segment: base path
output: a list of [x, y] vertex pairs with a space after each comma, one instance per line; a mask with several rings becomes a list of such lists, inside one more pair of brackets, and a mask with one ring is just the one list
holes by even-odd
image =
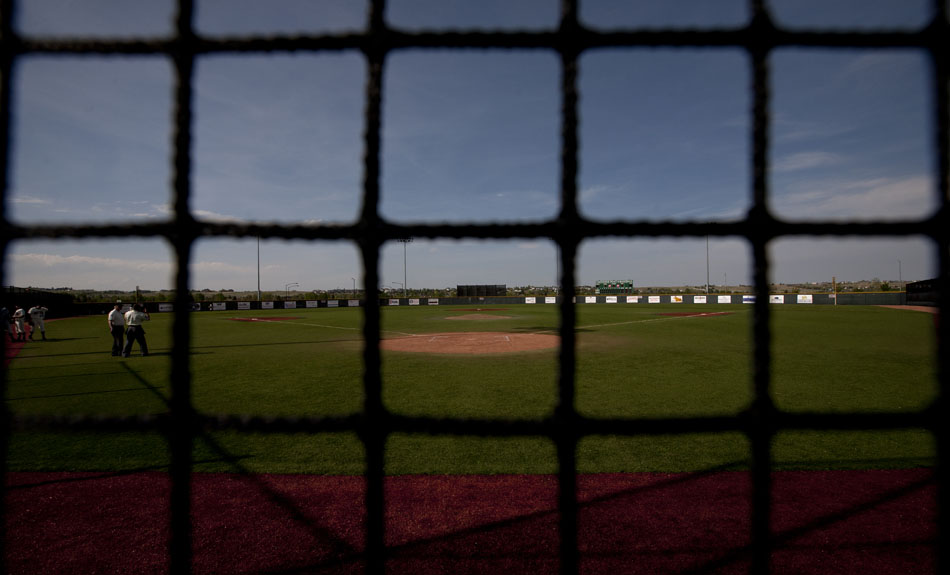
[[[580, 571], [587, 575], [682, 573], [748, 574], [752, 491], [748, 472], [708, 472], [687, 474], [647, 473], [579, 475], [578, 482]], [[344, 476], [195, 474], [192, 481], [193, 573], [361, 574], [365, 572], [365, 478]], [[790, 471], [773, 473], [772, 523], [774, 530], [773, 574], [913, 575], [936, 572], [936, 486], [931, 469], [884, 471]], [[557, 480], [551, 475], [392, 476], [385, 480], [387, 570], [388, 574], [503, 573], [558, 574]], [[164, 473], [29, 473], [7, 474], [5, 569], [8, 574], [113, 573], [168, 573], [170, 484]]]
[[425, 353], [458, 354], [494, 354], [549, 349], [558, 347], [560, 339], [557, 335], [496, 332], [463, 332], [459, 333], [439, 333], [419, 335], [402, 338], [388, 339], [381, 341], [380, 348], [384, 350]]

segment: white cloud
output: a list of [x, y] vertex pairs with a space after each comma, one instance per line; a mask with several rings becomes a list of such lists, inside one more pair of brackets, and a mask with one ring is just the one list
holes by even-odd
[[25, 253], [23, 254], [11, 254], [10, 259], [17, 265], [29, 265], [50, 268], [58, 266], [75, 266], [135, 270], [144, 272], [169, 271], [171, 267], [169, 262], [142, 260], [131, 258], [115, 258], [73, 255], [65, 256], [56, 254], [40, 253]]
[[792, 172], [836, 165], [841, 163], [842, 159], [839, 155], [827, 152], [804, 152], [792, 154], [776, 160], [773, 164], [772, 169], [777, 172]]
[[37, 205], [48, 205], [53, 203], [47, 200], [30, 196], [14, 196], [12, 200], [12, 204]]
[[936, 208], [932, 180], [926, 176], [915, 176], [900, 179], [888, 178], [878, 178], [863, 180], [822, 180], [810, 182], [789, 193], [778, 195], [774, 201], [776, 214], [786, 217], [808, 219], [875, 219], [892, 220], [904, 218], [925, 217]]

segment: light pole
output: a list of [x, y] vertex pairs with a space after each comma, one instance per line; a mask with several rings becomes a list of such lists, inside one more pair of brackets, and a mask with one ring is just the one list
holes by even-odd
[[407, 238], [401, 238], [396, 240], [404, 244], [404, 281], [403, 283], [404, 297], [408, 297], [407, 294], [408, 285], [407, 276], [407, 244], [413, 241], [412, 236]]
[[901, 261], [902, 260], [898, 259], [899, 273], [899, 296], [902, 301], [902, 303], [906, 303], [905, 295], [900, 295], [904, 292], [902, 280]]
[[708, 296], [709, 292], [710, 277], [709, 275], [710, 271], [709, 264], [709, 237], [707, 233], [706, 238], [706, 270], [707, 274], [706, 281], [706, 293]]
[[299, 283], [287, 283], [289, 284], [285, 284], [285, 299], [289, 298], [289, 288], [294, 287], [299, 287]]
[[357, 299], [356, 288], [356, 282], [355, 278], [351, 278], [351, 279], [353, 283], [353, 294], [354, 299]]
[[260, 236], [257, 236], [257, 283], [258, 301], [260, 302], [262, 299], [261, 295], [260, 278]]

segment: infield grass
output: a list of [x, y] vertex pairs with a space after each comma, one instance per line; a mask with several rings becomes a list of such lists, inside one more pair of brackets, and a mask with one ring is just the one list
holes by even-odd
[[[751, 306], [703, 305], [578, 305], [576, 409], [591, 418], [680, 417], [736, 414], [752, 400]], [[193, 316], [191, 368], [193, 405], [202, 413], [277, 416], [345, 415], [359, 413], [363, 405], [361, 310], [340, 308], [236, 312], [197, 312]], [[773, 398], [778, 406], [791, 411], [862, 412], [922, 409], [936, 397], [933, 315], [878, 307], [773, 305]], [[7, 405], [16, 414], [123, 415], [164, 413], [168, 410], [172, 314], [155, 314], [147, 326], [150, 357], [113, 358], [104, 316], [50, 321], [47, 342], [28, 343], [9, 367]], [[383, 352], [383, 402], [393, 413], [451, 418], [541, 419], [551, 414], [557, 402], [557, 349], [474, 356]], [[195, 442], [196, 471], [362, 474], [364, 449], [355, 434], [257, 434], [223, 432], [204, 435]], [[477, 438], [394, 434], [387, 443], [387, 473], [551, 473], [557, 470], [554, 446], [547, 438]], [[747, 467], [749, 445], [741, 433], [587, 437], [580, 442], [577, 461], [582, 472], [679, 471]], [[11, 470], [124, 470], [161, 468], [169, 464], [164, 439], [155, 433], [19, 432], [13, 433], [8, 460]], [[919, 429], [882, 432], [782, 432], [773, 443], [778, 468], [887, 468], [931, 465], [934, 451], [929, 434]], [[447, 321], [445, 317], [475, 312], [452, 306], [382, 308], [383, 338], [456, 331], [555, 332], [559, 322], [556, 305], [511, 305], [502, 310], [477, 312], [506, 319]], [[693, 317], [673, 315], [685, 312], [729, 312], [724, 315]], [[289, 321], [236, 321], [250, 317], [288, 317]]]

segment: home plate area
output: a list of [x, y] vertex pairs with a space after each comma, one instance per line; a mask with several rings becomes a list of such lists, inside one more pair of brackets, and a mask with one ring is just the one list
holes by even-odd
[[482, 354], [505, 353], [548, 349], [558, 347], [559, 337], [555, 335], [543, 334], [529, 334], [494, 332], [462, 332], [460, 333], [438, 333], [383, 340], [380, 345], [383, 350], [426, 353], [463, 354]]

